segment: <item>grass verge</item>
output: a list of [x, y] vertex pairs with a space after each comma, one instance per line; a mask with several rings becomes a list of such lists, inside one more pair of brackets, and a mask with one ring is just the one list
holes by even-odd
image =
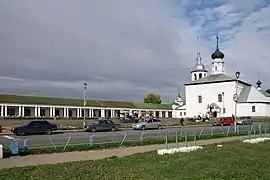
[[0, 171], [0, 179], [11, 180], [27, 180], [54, 179], [70, 180], [74, 179], [87, 180], [135, 180], [139, 179], [144, 180], [187, 180], [210, 179], [218, 179], [223, 180], [236, 179], [243, 180], [256, 179], [267, 180], [270, 173], [269, 165], [270, 159], [269, 153], [270, 149], [270, 142], [263, 143], [254, 145], [242, 143], [238, 141], [236, 142], [224, 143], [222, 148], [212, 145], [205, 146], [204, 149], [199, 151], [190, 153], [161, 156], [156, 154], [156, 152], [138, 154], [122, 158], [113, 157], [103, 160], [76, 162], [52, 165], [45, 165], [34, 167], [30, 167], [6, 169]]
[[[73, 145], [67, 146], [65, 150], [63, 144], [62, 144], [56, 148], [48, 148], [28, 149], [27, 151], [23, 149], [19, 149], [19, 155], [21, 156], [39, 154], [61, 153], [62, 152], [83, 151], [93, 150], [100, 149], [104, 149], [117, 148], [121, 146], [124, 147], [141, 146], [157, 144], [164, 144], [165, 147], [165, 138], [156, 138], [154, 139], [145, 139], [141, 141], [137, 140], [133, 140], [121, 142], [122, 141], [106, 142], [102, 141], [98, 142], [94, 142], [93, 144], [79, 145]], [[240, 136], [249, 135], [248, 131], [242, 131], [238, 132], [232, 132], [227, 135], [227, 133], [222, 133], [210, 135], [204, 135], [200, 136], [196, 133], [196, 140], [216, 139], [219, 138], [236, 136]], [[176, 139], [175, 135], [170, 135], [172, 136], [168, 136], [168, 138], [167, 142], [170, 143], [175, 143]], [[184, 135], [178, 134], [178, 142], [182, 142], [186, 141]], [[9, 157], [11, 156], [11, 152], [9, 150], [5, 150], [4, 153], [4, 158]], [[187, 137], [187, 141], [194, 141], [194, 135], [189, 134]], [[251, 133], [250, 131], [251, 137], [254, 133], [254, 131], [253, 130]], [[269, 133], [270, 132], [269, 128], [265, 133]], [[255, 134], [259, 134], [259, 132], [255, 130]]]

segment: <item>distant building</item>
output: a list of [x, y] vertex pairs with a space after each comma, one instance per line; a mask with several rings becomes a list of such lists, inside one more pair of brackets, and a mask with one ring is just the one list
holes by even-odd
[[[62, 118], [84, 118], [84, 111], [83, 100], [79, 99], [66, 99], [60, 98], [44, 97], [24, 96], [18, 95], [2, 94], [0, 97], [0, 117], [4, 118], [7, 117], [36, 117], [53, 118], [57, 117]], [[119, 117], [123, 114], [135, 114], [139, 116], [146, 113], [150, 113], [157, 117], [172, 117], [172, 113], [171, 104], [160, 104], [138, 103], [118, 101], [91, 100], [87, 100], [86, 107], [86, 118], [101, 117], [101, 118], [110, 117]]]

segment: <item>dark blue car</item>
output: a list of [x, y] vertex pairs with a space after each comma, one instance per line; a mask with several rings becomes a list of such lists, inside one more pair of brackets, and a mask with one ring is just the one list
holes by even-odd
[[45, 134], [50, 135], [52, 132], [53, 131], [57, 130], [57, 125], [55, 124], [53, 124], [45, 120], [41, 121], [32, 121], [30, 122], [26, 125], [21, 126], [12, 128], [11, 131], [12, 132], [16, 135], [19, 136], [24, 136], [30, 134]]

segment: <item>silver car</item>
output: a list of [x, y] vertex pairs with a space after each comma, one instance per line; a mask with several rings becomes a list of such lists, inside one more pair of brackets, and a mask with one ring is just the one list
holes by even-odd
[[145, 130], [148, 129], [162, 129], [163, 127], [163, 125], [161, 121], [156, 119], [148, 119], [143, 121], [132, 125], [132, 128], [135, 129]]

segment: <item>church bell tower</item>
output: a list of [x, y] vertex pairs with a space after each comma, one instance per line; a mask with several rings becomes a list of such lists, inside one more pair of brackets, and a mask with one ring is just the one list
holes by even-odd
[[204, 77], [207, 76], [207, 72], [208, 72], [205, 67], [202, 63], [202, 59], [200, 55], [200, 53], [197, 53], [196, 63], [195, 67], [191, 70], [191, 80], [194, 81], [195, 81]]
[[219, 49], [219, 38], [217, 34], [216, 38], [217, 40], [217, 44], [216, 49], [214, 53], [212, 53], [211, 58], [213, 59], [212, 64], [212, 74], [225, 74], [224, 64], [224, 60], [223, 60], [225, 56], [224, 55]]

